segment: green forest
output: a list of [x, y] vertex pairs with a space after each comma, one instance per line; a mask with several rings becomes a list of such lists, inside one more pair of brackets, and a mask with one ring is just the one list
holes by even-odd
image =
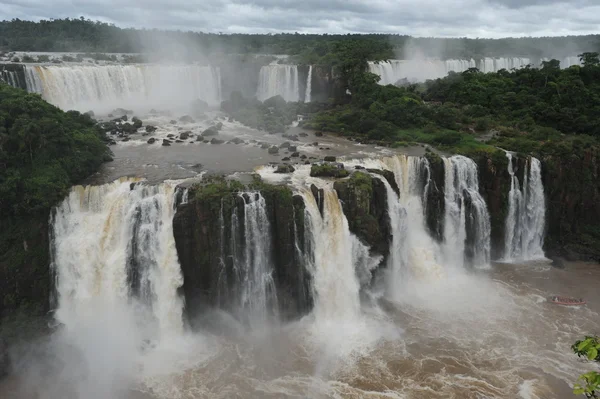
[[96, 125], [96, 121], [75, 111], [64, 112], [43, 100], [39, 95], [27, 93], [0, 83], [0, 219], [8, 219], [25, 215], [40, 214], [47, 214], [50, 208], [63, 198], [72, 185], [94, 173], [103, 162], [110, 159], [110, 154], [105, 142], [104, 134]]
[[159, 53], [169, 57], [179, 56], [197, 58], [223, 53], [250, 54], [286, 54], [296, 57], [296, 62], [328, 65], [332, 64], [336, 46], [346, 42], [358, 42], [377, 50], [377, 59], [396, 58], [410, 58], [416, 48], [421, 55], [428, 57], [467, 59], [489, 57], [503, 57], [560, 58], [589, 51], [600, 51], [600, 35], [532, 38], [480, 39], [456, 38], [445, 39], [437, 38], [414, 38], [408, 35], [369, 34], [324, 35], [291, 33], [283, 34], [219, 34], [196, 32], [168, 31], [143, 29], [125, 29], [101, 22], [87, 20], [82, 17], [78, 19], [57, 19], [35, 22], [16, 19], [0, 22], [0, 51], [32, 51], [100, 53]]
[[347, 103], [317, 114], [305, 123], [306, 127], [333, 132], [371, 142], [390, 143], [396, 146], [404, 146], [414, 142], [427, 143], [449, 151], [470, 155], [474, 152], [493, 150], [496, 146], [525, 153], [552, 154], [568, 153], [575, 147], [584, 147], [597, 144], [600, 137], [600, 65], [598, 53], [584, 53], [580, 55], [584, 65], [561, 69], [559, 61], [553, 60], [543, 63], [541, 68], [526, 67], [518, 70], [485, 73], [472, 69], [421, 84], [402, 87], [378, 85], [379, 77], [366, 71], [363, 64], [366, 60], [356, 61], [343, 72], [352, 94]]

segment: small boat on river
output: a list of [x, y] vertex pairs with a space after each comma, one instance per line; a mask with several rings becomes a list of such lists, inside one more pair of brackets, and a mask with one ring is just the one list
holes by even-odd
[[581, 298], [578, 299], [576, 298], [557, 296], [553, 296], [548, 298], [548, 301], [554, 304], [562, 305], [567, 306], [578, 306], [585, 305], [586, 301]]

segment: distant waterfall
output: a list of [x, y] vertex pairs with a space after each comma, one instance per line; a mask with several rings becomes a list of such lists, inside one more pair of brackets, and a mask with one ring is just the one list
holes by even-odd
[[[235, 241], [231, 244], [235, 252], [233, 269], [237, 275], [239, 286], [235, 288], [240, 292], [240, 302], [239, 307], [243, 317], [252, 325], [262, 326], [272, 316], [276, 315], [278, 310], [276, 289], [273, 275], [274, 271], [272, 257], [271, 229], [267, 214], [265, 198], [259, 192], [249, 192], [239, 194], [244, 202], [242, 218], [234, 214], [232, 236]], [[236, 233], [243, 232], [240, 243], [236, 237]]]
[[508, 261], [526, 261], [545, 258], [543, 248], [545, 221], [545, 202], [543, 185], [541, 177], [541, 162], [533, 156], [526, 161], [526, 169], [524, 173], [524, 180], [522, 190], [518, 178], [515, 173], [512, 153], [506, 152], [509, 161], [508, 170], [511, 177], [511, 189], [509, 193], [509, 206], [505, 228], [505, 248], [503, 260]]
[[26, 81], [28, 91], [41, 94], [45, 100], [63, 109], [75, 109], [81, 111], [93, 110], [102, 112], [111, 110], [117, 107], [158, 107], [189, 106], [192, 101], [199, 98], [214, 106], [221, 103], [221, 78], [219, 69], [211, 66], [189, 65], [106, 65], [102, 66], [70, 65], [68, 66], [26, 66]]
[[[399, 81], [405, 79], [410, 82], [441, 78], [446, 76], [450, 72], [463, 72], [470, 68], [477, 68], [482, 72], [486, 73], [491, 72], [496, 72], [502, 69], [510, 70], [514, 68], [519, 69], [531, 64], [537, 63], [532, 59], [523, 57], [505, 57], [503, 58], [485, 58], [477, 60], [473, 59], [466, 60], [454, 59], [445, 60], [427, 59], [403, 60], [390, 60], [387, 62], [369, 62], [369, 71], [381, 77], [380, 84], [384, 85], [391, 84], [395, 84]], [[579, 57], [567, 57], [561, 60], [561, 67], [566, 68], [572, 65], [580, 65]]]
[[99, 303], [106, 307], [121, 308], [132, 301], [140, 302], [153, 317], [160, 333], [180, 333], [183, 327], [182, 318], [183, 303], [177, 292], [183, 282], [173, 236], [172, 220], [175, 210], [175, 184], [168, 182], [155, 186], [147, 185], [136, 180], [124, 178], [102, 186], [73, 187], [68, 197], [58, 206], [52, 219], [52, 268], [56, 281], [57, 305], [56, 318], [68, 326], [87, 316], [91, 306]]
[[260, 71], [259, 80], [257, 91], [257, 96], [258, 100], [263, 101], [274, 96], [281, 95], [287, 102], [295, 102], [300, 101], [300, 93], [299, 84], [298, 65], [271, 64], [261, 67]]
[[312, 72], [313, 68], [311, 64], [309, 67], [307, 80], [306, 85], [305, 98], [304, 102], [307, 103], [311, 102], [312, 84]]
[[19, 72], [5, 69], [0, 65], [0, 82], [3, 82], [13, 87], [18, 88], [26, 88], [26, 82], [22, 78], [22, 73], [20, 74]]
[[466, 262], [475, 266], [485, 266], [489, 264], [490, 258], [490, 242], [491, 228], [490, 219], [485, 202], [479, 192], [477, 166], [474, 161], [463, 156], [453, 156], [444, 159], [445, 169], [445, 225], [444, 234], [445, 244], [444, 253], [447, 261], [455, 265]]

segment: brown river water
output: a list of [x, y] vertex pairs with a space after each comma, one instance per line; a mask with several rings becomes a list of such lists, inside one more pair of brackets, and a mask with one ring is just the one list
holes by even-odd
[[[490, 269], [467, 273], [460, 271], [434, 281], [414, 282], [388, 295], [364, 294], [359, 314], [329, 320], [311, 314], [298, 321], [249, 331], [225, 314], [214, 313], [194, 324], [205, 326], [205, 330], [193, 333], [177, 331], [140, 347], [134, 320], [145, 318], [138, 310], [99, 306], [82, 325], [69, 332], [62, 331], [13, 350], [16, 372], [0, 382], [0, 399], [144, 399], [243, 398], [397, 398], [416, 399], [461, 398], [552, 399], [575, 398], [571, 387], [580, 374], [598, 367], [573, 355], [569, 346], [584, 335], [600, 333], [600, 265], [584, 263], [569, 263], [561, 270], [543, 262], [522, 264], [493, 264]], [[247, 172], [271, 162], [281, 162], [288, 154], [270, 155], [259, 143], [279, 145], [289, 139], [249, 129], [221, 118], [196, 123], [171, 125], [168, 117], [144, 117], [144, 122], [159, 126], [154, 136], [159, 140], [188, 129], [196, 135], [217, 120], [225, 124], [218, 138], [227, 141], [239, 136], [246, 143], [213, 145], [188, 141], [165, 147], [146, 144], [147, 137], [136, 137], [112, 147], [116, 158], [88, 182], [101, 185], [123, 176], [134, 176], [154, 182], [192, 177], [203, 171], [224, 173]], [[293, 144], [301, 154], [319, 159], [326, 155], [354, 158], [390, 155], [391, 149], [362, 145], [333, 137], [316, 137], [313, 132], [292, 129], [288, 134], [308, 133]], [[552, 295], [584, 297], [589, 303], [581, 307], [566, 307], [549, 304], [545, 299]], [[418, 147], [403, 150], [412, 155], [421, 155], [425, 149]]]
[[[569, 346], [577, 339], [600, 331], [600, 295], [597, 288], [600, 281], [600, 265], [584, 263], [568, 263], [565, 269], [554, 268], [546, 263], [525, 264], [494, 264], [490, 270], [448, 277], [440, 281], [417, 284], [395, 296], [394, 302], [372, 297], [370, 305], [364, 303], [361, 315], [348, 320], [318, 321], [311, 316], [287, 325], [265, 327], [263, 331], [247, 332], [226, 316], [216, 314], [204, 321], [210, 330], [163, 340], [158, 347], [137, 357], [132, 371], [124, 372], [122, 386], [114, 386], [115, 378], [103, 380], [106, 369], [97, 368], [97, 380], [77, 375], [82, 371], [68, 366], [68, 357], [23, 367], [20, 375], [10, 377], [0, 384], [0, 398], [145, 398], [474, 398], [521, 398], [528, 399], [575, 398], [570, 386], [580, 374], [598, 367], [573, 355]], [[549, 304], [545, 299], [554, 294], [586, 298], [588, 305], [580, 307], [566, 307]], [[119, 361], [129, 359], [107, 355], [106, 359], [96, 355], [97, 361], [120, 372]], [[118, 321], [118, 315], [109, 315], [109, 321]]]

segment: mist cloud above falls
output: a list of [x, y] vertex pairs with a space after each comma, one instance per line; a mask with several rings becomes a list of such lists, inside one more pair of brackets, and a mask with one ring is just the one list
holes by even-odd
[[600, 13], [600, 3], [594, 0], [424, 0], [417, 2], [406, 0], [206, 0], [131, 0], [124, 2], [113, 0], [5, 0], [0, 2], [0, 19], [17, 18], [31, 20], [85, 16], [90, 19], [112, 23], [124, 27], [188, 30], [209, 32], [240, 33], [298, 32], [307, 33], [396, 33], [417, 36], [463, 37], [549, 36], [598, 33], [599, 27], [597, 17]]

